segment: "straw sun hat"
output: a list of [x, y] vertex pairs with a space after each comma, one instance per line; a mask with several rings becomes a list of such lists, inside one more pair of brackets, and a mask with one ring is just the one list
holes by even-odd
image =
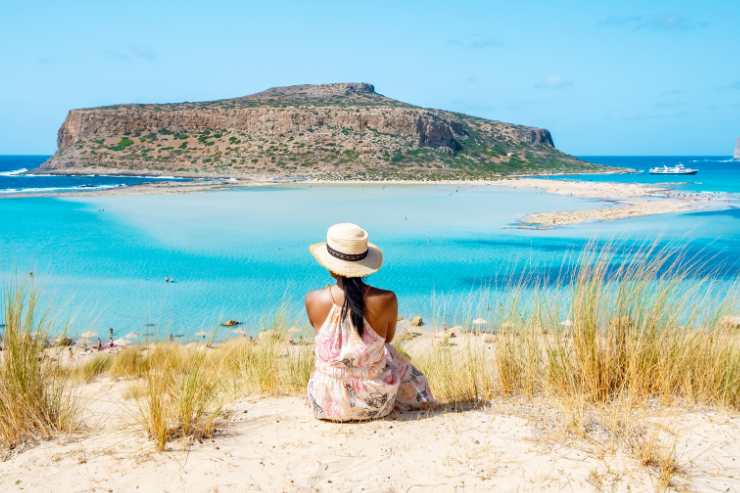
[[363, 277], [378, 271], [382, 263], [383, 256], [380, 248], [373, 244], [368, 242], [368, 233], [362, 228], [352, 223], [342, 223], [329, 226], [325, 242], [310, 245], [309, 250], [319, 264], [335, 274], [347, 277]]

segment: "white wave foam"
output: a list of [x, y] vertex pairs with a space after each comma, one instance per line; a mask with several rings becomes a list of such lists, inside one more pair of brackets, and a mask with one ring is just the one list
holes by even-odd
[[53, 192], [76, 191], [85, 191], [89, 190], [91, 191], [124, 187], [127, 185], [121, 184], [115, 184], [111, 185], [96, 185], [94, 186], [86, 185], [67, 187], [32, 187], [16, 189], [17, 188], [0, 189], [0, 194], [23, 193], [40, 193]]
[[187, 178], [182, 177], [159, 175], [93, 175], [96, 176], [105, 177], [130, 178], [144, 179], [165, 180], [187, 180]]
[[702, 158], [704, 159], [693, 159], [688, 162], [695, 163], [730, 163], [734, 161], [736, 161], [735, 160], [731, 158], [727, 159], [707, 158]]
[[26, 168], [20, 168], [18, 169], [0, 172], [0, 176], [15, 176], [22, 175], [28, 171], [28, 169]]

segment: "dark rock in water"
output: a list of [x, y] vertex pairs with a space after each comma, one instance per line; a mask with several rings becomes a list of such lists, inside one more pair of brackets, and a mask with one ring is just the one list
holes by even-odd
[[56, 346], [65, 347], [74, 345], [74, 340], [66, 336], [60, 336], [54, 341]]

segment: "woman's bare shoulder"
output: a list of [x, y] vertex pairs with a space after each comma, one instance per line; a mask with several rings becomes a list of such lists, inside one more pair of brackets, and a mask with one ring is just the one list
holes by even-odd
[[314, 303], [323, 301], [329, 296], [327, 286], [322, 288], [318, 289], [307, 292], [305, 296], [305, 303], [307, 306]]
[[321, 324], [325, 319], [330, 309], [332, 302], [329, 292], [327, 288], [316, 289], [318, 290], [309, 291], [305, 297], [305, 308], [311, 325], [318, 330]]
[[367, 293], [367, 298], [369, 302], [386, 305], [386, 304], [390, 304], [397, 303], [397, 299], [396, 294], [392, 291], [374, 287], [370, 287]]

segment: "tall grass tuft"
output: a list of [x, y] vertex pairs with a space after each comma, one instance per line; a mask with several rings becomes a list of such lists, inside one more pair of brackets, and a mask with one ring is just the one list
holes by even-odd
[[92, 357], [81, 365], [74, 369], [71, 376], [88, 383], [98, 376], [110, 371], [114, 358], [109, 353], [101, 353]]
[[58, 361], [45, 352], [49, 323], [46, 319], [36, 320], [36, 296], [12, 289], [3, 294], [3, 319], [5, 326], [2, 342], [3, 350], [0, 354], [0, 444], [12, 448], [25, 441], [51, 438], [55, 433], [73, 430], [75, 423], [74, 418], [75, 402]]
[[[665, 401], [681, 398], [704, 403], [740, 408], [740, 347], [737, 334], [720, 322], [722, 315], [737, 307], [737, 284], [722, 293], [711, 276], [700, 276], [701, 266], [671, 251], [646, 248], [622, 256], [609, 247], [598, 251], [587, 249], [561, 289], [568, 292], [566, 308], [554, 307], [536, 299], [519, 321], [498, 334], [495, 352], [499, 385], [503, 393], [520, 393], [528, 395], [541, 391], [568, 399], [584, 399], [588, 402], [605, 403], [625, 397], [637, 402], [650, 398], [659, 398]], [[555, 322], [564, 315], [568, 324]]]
[[437, 344], [433, 348], [418, 355], [413, 361], [420, 371], [425, 374], [429, 383], [433, 394], [440, 404], [447, 405], [457, 408], [480, 405], [493, 397], [494, 393], [494, 373], [491, 359], [486, 357], [485, 350], [482, 346], [468, 342], [461, 348], [454, 348], [447, 344]]
[[145, 375], [146, 386], [141, 410], [144, 424], [150, 437], [155, 442], [157, 449], [164, 450], [171, 439], [181, 437], [200, 439], [212, 436], [215, 431], [216, 420], [220, 414], [221, 408], [217, 390], [218, 383], [216, 374], [208, 368], [206, 356], [202, 351], [187, 352], [172, 343], [154, 348], [161, 364], [149, 366]]
[[119, 378], [141, 378], [145, 376], [148, 368], [144, 353], [145, 347], [135, 346], [125, 348], [114, 356], [110, 365], [109, 373], [112, 377]]
[[247, 393], [258, 393], [270, 395], [275, 395], [281, 392], [279, 371], [278, 367], [281, 347], [270, 338], [263, 338], [259, 343], [240, 338], [229, 341], [218, 348], [212, 358], [220, 368], [220, 372], [229, 384], [231, 390], [234, 394]]

